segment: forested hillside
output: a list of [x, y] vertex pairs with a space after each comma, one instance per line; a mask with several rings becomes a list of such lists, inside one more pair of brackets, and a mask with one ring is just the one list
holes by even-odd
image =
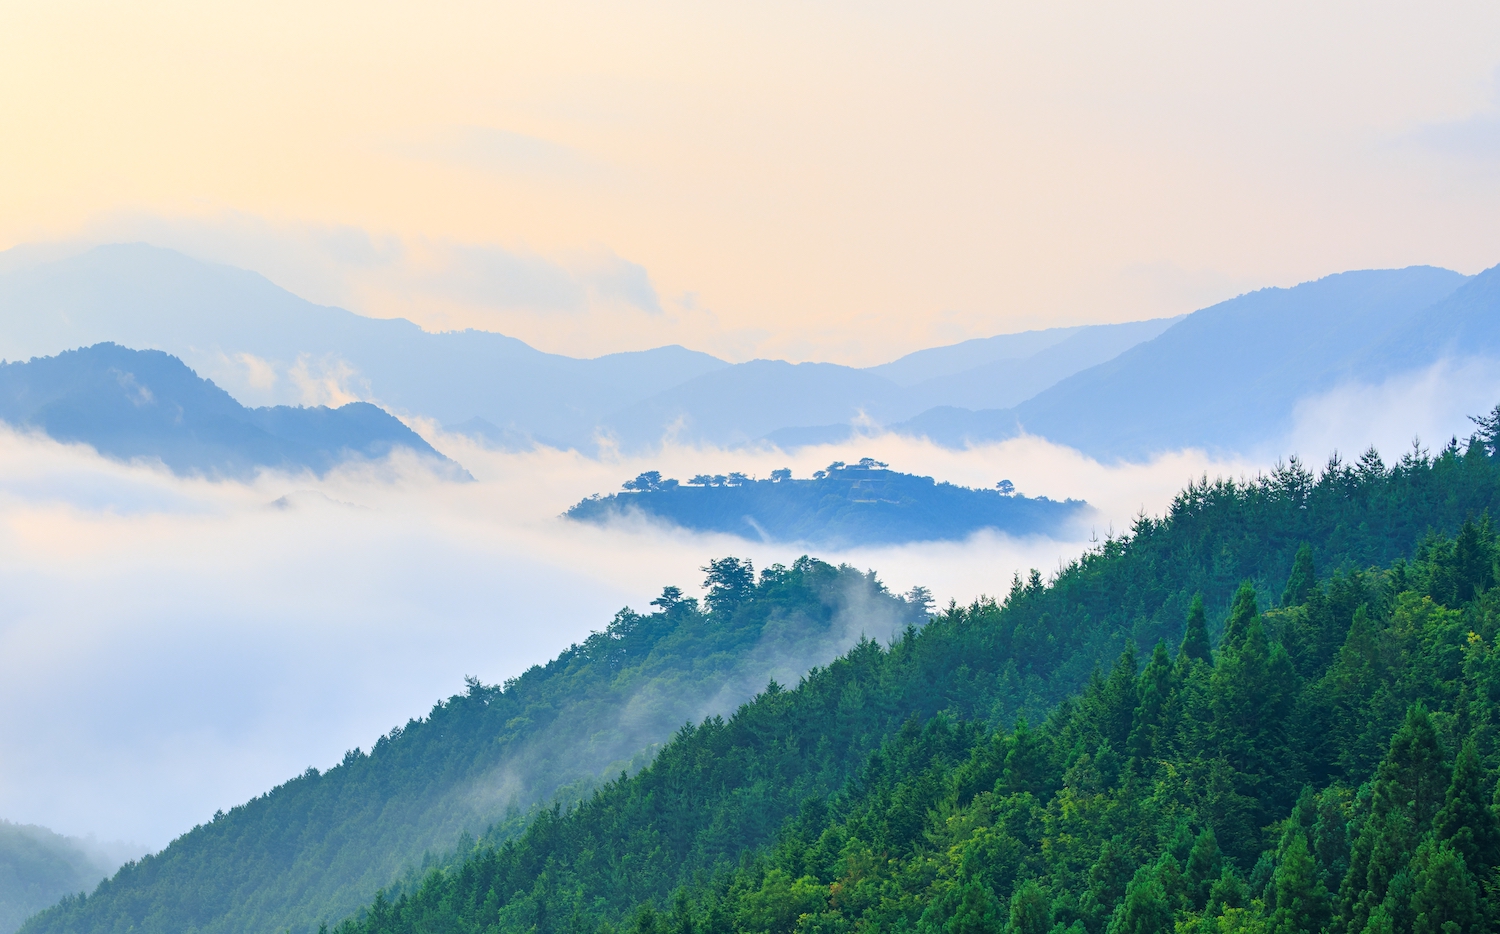
[[755, 573], [748, 563], [724, 558], [708, 566], [706, 607], [668, 586], [648, 615], [622, 609], [606, 629], [500, 687], [469, 681], [467, 691], [435, 706], [428, 716], [394, 729], [367, 753], [355, 750], [323, 774], [315, 769], [183, 835], [160, 853], [127, 865], [88, 898], [70, 901], [31, 920], [28, 931], [247, 932], [312, 931], [321, 920], [342, 918], [424, 861], [453, 851], [465, 833], [501, 840], [525, 827], [533, 803], [576, 799], [601, 777], [642, 766], [682, 723], [733, 709], [773, 678], [790, 681], [866, 636], [888, 640], [907, 626], [926, 622], [927, 608], [919, 590], [912, 601], [887, 593], [873, 575], [808, 559]]
[[[1496, 546], [1486, 518], [1500, 492], [1492, 433], [1432, 458], [1416, 450], [1390, 469], [1371, 453], [1352, 466], [1335, 460], [1316, 478], [1295, 463], [1250, 483], [1206, 482], [1183, 491], [1164, 518], [1142, 518], [1127, 537], [1107, 541], [1050, 581], [1018, 579], [1004, 600], [954, 608], [888, 647], [867, 641], [789, 690], [774, 685], [733, 716], [683, 728], [647, 770], [607, 785], [576, 807], [543, 813], [523, 836], [433, 871], [416, 890], [374, 900], [343, 932], [636, 930], [773, 932], [869, 930], [1121, 934], [1182, 930], [1458, 934], [1480, 930], [1497, 843], [1490, 804], [1495, 754]], [[1136, 646], [1154, 646], [1141, 668]]]
[[111, 857], [101, 846], [90, 847], [83, 841], [58, 834], [40, 826], [15, 824], [0, 819], [0, 934], [12, 934], [28, 916], [54, 903], [62, 896], [91, 888], [120, 864], [120, 859]]

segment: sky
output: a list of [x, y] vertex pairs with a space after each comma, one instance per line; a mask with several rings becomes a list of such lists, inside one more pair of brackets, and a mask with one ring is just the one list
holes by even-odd
[[10, 3], [0, 50], [0, 247], [141, 239], [260, 271], [300, 295], [376, 316], [405, 316], [435, 330], [473, 326], [512, 334], [546, 350], [583, 356], [676, 342], [733, 360], [767, 357], [872, 365], [924, 346], [1028, 328], [1176, 315], [1263, 285], [1287, 285], [1346, 269], [1431, 263], [1472, 273], [1500, 261], [1500, 71], [1500, 6], [1483, 3], [884, 3], [144, 3]]

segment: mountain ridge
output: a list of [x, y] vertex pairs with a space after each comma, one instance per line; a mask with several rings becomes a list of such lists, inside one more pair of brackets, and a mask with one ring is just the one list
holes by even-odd
[[121, 460], [157, 458], [176, 473], [244, 477], [261, 468], [309, 470], [319, 475], [350, 459], [380, 459], [403, 447], [459, 478], [469, 475], [396, 418], [370, 403], [352, 402], [333, 410], [324, 406], [246, 408], [212, 381], [201, 378], [177, 358], [157, 350], [138, 351], [108, 342], [22, 362], [0, 363], [0, 419], [17, 428], [39, 430], [57, 441], [87, 443], [106, 456]]

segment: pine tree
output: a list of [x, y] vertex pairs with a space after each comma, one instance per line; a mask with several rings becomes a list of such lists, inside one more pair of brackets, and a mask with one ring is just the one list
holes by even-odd
[[1035, 880], [1031, 878], [1018, 885], [1010, 900], [1009, 911], [1009, 922], [1006, 929], [1007, 934], [1049, 934], [1053, 925], [1050, 893]]
[[1472, 739], [1464, 743], [1457, 758], [1443, 806], [1434, 820], [1434, 835], [1438, 841], [1449, 845], [1462, 857], [1466, 865], [1477, 878], [1487, 878], [1491, 869], [1500, 864], [1500, 830], [1486, 792], [1487, 783], [1475, 743]]
[[1145, 767], [1160, 754], [1165, 753], [1163, 720], [1172, 692], [1172, 670], [1165, 644], [1158, 642], [1139, 682], [1139, 703], [1135, 711], [1127, 748]]
[[1272, 934], [1319, 934], [1328, 923], [1328, 896], [1310, 853], [1305, 834], [1300, 827], [1292, 826], [1287, 832], [1280, 848], [1274, 879], [1276, 909], [1272, 919]]
[[1107, 680], [1103, 681], [1098, 698], [1100, 706], [1100, 730], [1114, 747], [1123, 752], [1138, 703], [1136, 679], [1138, 669], [1135, 649], [1132, 643], [1118, 657]]
[[1316, 585], [1316, 578], [1314, 569], [1312, 547], [1305, 543], [1299, 547], [1295, 555], [1292, 569], [1288, 581], [1281, 598], [1281, 606], [1286, 607], [1304, 604]]
[[1427, 843], [1419, 855], [1415, 891], [1412, 897], [1413, 934], [1475, 934], [1481, 930], [1478, 889], [1462, 858], [1452, 847]]
[[1221, 915], [1225, 908], [1244, 908], [1249, 904], [1250, 898], [1248, 887], [1231, 866], [1225, 865], [1218, 878], [1212, 884], [1205, 910], [1206, 915], [1211, 917]]
[[[1002, 906], [986, 886], [976, 880], [970, 880], [958, 888], [956, 895], [956, 904], [951, 906], [951, 915], [941, 927], [943, 934], [1000, 934], [1005, 928]], [[919, 925], [919, 929], [935, 929]]]
[[1243, 642], [1249, 630], [1250, 622], [1258, 616], [1258, 609], [1254, 589], [1248, 581], [1241, 584], [1234, 595], [1229, 616], [1226, 622], [1220, 645], [1222, 649], [1238, 648]]
[[1185, 874], [1189, 889], [1189, 895], [1195, 909], [1201, 910], [1208, 904], [1212, 889], [1223, 873], [1223, 859], [1212, 827], [1205, 827], [1195, 840], [1187, 860]]
[[1115, 911], [1107, 930], [1107, 934], [1166, 934], [1173, 930], [1174, 916], [1154, 865], [1148, 863], [1138, 869], [1126, 889], [1125, 897]]
[[1178, 655], [1193, 660], [1200, 660], [1212, 664], [1211, 646], [1207, 627], [1205, 609], [1201, 593], [1195, 595], [1188, 612], [1185, 634]]
[[1377, 812], [1399, 808], [1409, 810], [1416, 834], [1426, 830], [1442, 805], [1449, 782], [1444, 753], [1425, 705], [1418, 702], [1409, 708], [1402, 726], [1392, 738], [1388, 753], [1377, 771], [1375, 789], [1375, 808]]

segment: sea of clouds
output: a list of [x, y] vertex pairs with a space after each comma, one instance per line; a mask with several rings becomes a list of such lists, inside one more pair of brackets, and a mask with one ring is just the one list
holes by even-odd
[[665, 584], [698, 593], [704, 563], [725, 554], [787, 564], [809, 549], [670, 529], [637, 519], [601, 528], [559, 518], [570, 504], [653, 468], [676, 478], [738, 470], [761, 476], [785, 466], [802, 478], [833, 461], [875, 456], [894, 468], [980, 488], [1010, 478], [1024, 494], [1088, 499], [1092, 515], [1060, 540], [983, 533], [964, 541], [812, 553], [874, 571], [895, 592], [926, 585], [942, 605], [1005, 594], [1013, 575], [1036, 567], [1047, 575], [1143, 513], [1160, 514], [1187, 481], [1207, 476], [1250, 476], [1294, 452], [1316, 467], [1335, 448], [1354, 456], [1374, 441], [1391, 461], [1420, 433], [1436, 449], [1500, 396], [1500, 370], [1446, 365], [1383, 387], [1347, 386], [1301, 406], [1296, 429], [1275, 452], [1244, 459], [1176, 451], [1146, 463], [1103, 464], [1035, 437], [958, 451], [889, 435], [787, 453], [668, 447], [650, 458], [593, 459], [550, 449], [504, 454], [418, 423], [430, 441], [473, 473], [474, 483], [451, 482], [411, 457], [349, 467], [322, 478], [266, 472], [250, 483], [181, 478], [148, 463], [122, 464], [39, 436], [0, 431], [0, 699], [0, 817], [149, 849], [313, 766], [324, 768], [463, 687], [466, 674], [492, 684], [518, 674], [605, 625], [622, 605], [644, 610]]

